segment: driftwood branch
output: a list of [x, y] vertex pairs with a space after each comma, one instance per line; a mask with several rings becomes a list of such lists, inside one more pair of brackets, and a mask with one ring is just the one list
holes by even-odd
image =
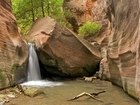
[[93, 99], [98, 101], [103, 102], [103, 101], [95, 98], [95, 96], [96, 96], [102, 93], [106, 92], [106, 90], [102, 90], [104, 91], [101, 91], [97, 93], [90, 93], [92, 94], [85, 92], [84, 92], [76, 96], [69, 100], [70, 101], [75, 100], [79, 98], [84, 96], [88, 96]]
[[99, 94], [104, 93], [107, 91], [105, 90], [95, 93], [91, 93], [91, 95], [98, 96]]

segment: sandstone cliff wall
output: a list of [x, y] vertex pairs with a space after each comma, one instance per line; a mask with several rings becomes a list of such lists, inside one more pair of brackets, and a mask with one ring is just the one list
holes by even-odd
[[[140, 8], [139, 4], [139, 0], [85, 0], [84, 6], [85, 5], [86, 5], [88, 1], [93, 4], [89, 11], [92, 12], [89, 19], [95, 22], [97, 22], [101, 24], [101, 29], [99, 33], [98, 37], [92, 37], [88, 39], [90, 42], [95, 41], [101, 46], [101, 53], [102, 59], [100, 63], [100, 68], [101, 78], [109, 80], [113, 83], [118, 85], [124, 89], [127, 93], [134, 97], [138, 99], [140, 99], [140, 63], [139, 61], [140, 57], [140, 47], [139, 34], [140, 36], [139, 29], [139, 12]], [[77, 14], [74, 15], [75, 20], [78, 20], [77, 23], [81, 23], [87, 20], [81, 16], [82, 17], [76, 16]], [[88, 12], [84, 12], [84, 15], [88, 16], [90, 15], [86, 13]], [[82, 9], [80, 10], [83, 10], [88, 7], [81, 7]], [[74, 3], [74, 0], [70, 0], [71, 2], [73, 1]], [[70, 6], [68, 7], [72, 7], [74, 6]], [[79, 2], [78, 5], [80, 4]]]
[[66, 16], [66, 17], [71, 24], [72, 24], [73, 28], [74, 31], [77, 32], [78, 27], [83, 23], [89, 20], [92, 20], [92, 9], [97, 0], [64, 0], [64, 6], [63, 4], [64, 9], [65, 9], [69, 10], [72, 15], [73, 16], [68, 16], [70, 15]]
[[[129, 0], [130, 1], [124, 0], [119, 1], [117, 0], [109, 0], [101, 1], [103, 0], [98, 0], [96, 4], [93, 9], [93, 19], [94, 21], [99, 20], [103, 27], [104, 21], [102, 20], [106, 20], [106, 21], [108, 28], [102, 28], [104, 29], [104, 33], [99, 34], [98, 38], [96, 38], [96, 40], [101, 46], [102, 58], [101, 62], [100, 67], [101, 78], [110, 80], [113, 83], [118, 85], [124, 89], [127, 93], [134, 97], [139, 99], [140, 98], [139, 75], [138, 77], [139, 69], [139, 32], [138, 34], [139, 26], [139, 5], [138, 0], [133, 1]], [[104, 7], [104, 10], [106, 10], [106, 12], [100, 12], [101, 7]], [[102, 18], [99, 17], [103, 16], [102, 17]], [[102, 41], [100, 40], [103, 39]]]
[[137, 67], [137, 61], [139, 61], [138, 57], [137, 56], [139, 52], [136, 50], [138, 50], [139, 36], [138, 32], [139, 24], [139, 9], [138, 0], [133, 1], [131, 0], [128, 1], [124, 0], [119, 1], [117, 0], [109, 0], [110, 14], [111, 30], [111, 34], [108, 45], [108, 57], [110, 76], [110, 81], [122, 87], [123, 87], [123, 89], [131, 95], [135, 97], [140, 97], [136, 95], [139, 93], [136, 86], [137, 85], [136, 80], [137, 73], [136, 72], [138, 68]]
[[[16, 20], [13, 14], [12, 13], [12, 9], [10, 0], [0, 0], [0, 89], [13, 85], [17, 80], [21, 79], [25, 72], [24, 73], [25, 67], [25, 63], [28, 55], [27, 51], [28, 51], [26, 42], [23, 39], [20, 33], [20, 31], [17, 26]], [[18, 75], [19, 73], [23, 75]], [[23, 73], [20, 73], [21, 72]]]

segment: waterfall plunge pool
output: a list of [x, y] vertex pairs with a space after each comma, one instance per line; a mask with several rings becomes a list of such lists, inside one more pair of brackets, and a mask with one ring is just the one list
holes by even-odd
[[[92, 105], [90, 104], [99, 105], [139, 105], [139, 103], [135, 100], [130, 97], [121, 89], [120, 88], [113, 85], [109, 82], [105, 81], [96, 80], [91, 83], [82, 81], [70, 81], [56, 82], [45, 80], [41, 80], [40, 75], [40, 70], [39, 66], [36, 67], [37, 64], [38, 66], [38, 61], [36, 53], [34, 47], [34, 45], [30, 44], [29, 45], [29, 51], [28, 70], [28, 82], [26, 82], [22, 84], [23, 86], [32, 87], [39, 87], [44, 91], [45, 95], [32, 98], [26, 97], [25, 99], [25, 96], [19, 98], [18, 101], [13, 99], [12, 104], [19, 105], [17, 104], [20, 100], [20, 105]], [[66, 101], [77, 95], [83, 92], [86, 92], [91, 93], [100, 91], [102, 90], [107, 90], [107, 92], [102, 94], [98, 96], [99, 99], [104, 101], [102, 103], [86, 97], [83, 97], [74, 101]]]
[[59, 86], [63, 84], [62, 82], [57, 82], [46, 80], [39, 80], [35, 81], [29, 81], [22, 84], [21, 83], [22, 86], [31, 87], [50, 87]]
[[39, 64], [38, 58], [35, 50], [35, 45], [31, 43], [28, 43], [28, 48], [29, 52], [28, 63], [27, 68], [28, 74], [27, 72], [28, 76], [27, 79], [28, 81], [22, 84], [22, 86], [33, 87], [44, 87], [48, 86], [49, 87], [58, 86], [64, 84], [61, 82], [56, 82], [45, 80], [41, 80], [41, 76]]
[[[139, 105], [138, 101], [137, 101], [130, 97], [120, 88], [116, 86], [111, 84], [110, 82], [98, 80], [94, 80], [93, 82], [85, 82], [82, 80], [66, 80], [61, 82], [63, 83], [63, 84], [51, 87], [47, 85], [48, 86], [40, 87], [40, 89], [46, 94], [42, 94], [35, 97], [30, 97], [23, 95], [19, 95], [21, 96], [11, 100], [10, 103], [6, 103], [5, 105], [19, 105], [20, 102], [20, 105]], [[104, 93], [103, 93], [96, 97], [96, 98], [101, 100], [104, 102], [97, 101], [92, 99], [87, 96], [84, 96], [76, 100], [72, 101], [66, 101], [68, 100], [83, 92], [87, 92], [90, 93], [102, 91], [103, 90], [108, 90]], [[57, 85], [57, 82], [53, 82], [54, 84], [56, 83]]]

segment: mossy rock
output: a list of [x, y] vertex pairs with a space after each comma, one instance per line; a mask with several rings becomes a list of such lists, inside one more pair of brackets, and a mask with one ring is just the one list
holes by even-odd
[[15, 64], [12, 66], [11, 73], [14, 74], [17, 68], [18, 66], [19, 68], [19, 64]]
[[0, 89], [7, 87], [8, 86], [7, 82], [8, 84], [7, 79], [5, 72], [2, 70], [0, 70]]
[[128, 95], [129, 93], [132, 97], [136, 98], [137, 96], [135, 91], [133, 90], [135, 89], [128, 89]]
[[6, 79], [6, 77], [3, 71], [1, 69], [0, 72], [0, 81], [5, 81]]
[[24, 68], [24, 65], [21, 65], [21, 66], [18, 64], [13, 64], [13, 65], [11, 69], [11, 73], [14, 74], [15, 74], [15, 73], [17, 69], [20, 70]]
[[32, 97], [36, 96], [40, 94], [45, 93], [43, 91], [39, 89], [34, 87], [29, 87], [31, 88], [27, 88], [24, 92], [25, 95]]

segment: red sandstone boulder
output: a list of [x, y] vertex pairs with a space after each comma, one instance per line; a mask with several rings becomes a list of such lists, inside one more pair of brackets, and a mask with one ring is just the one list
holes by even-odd
[[16, 82], [26, 75], [25, 70], [25, 63], [28, 56], [27, 50], [28, 51], [25, 40], [24, 41], [17, 26], [16, 20], [12, 13], [12, 9], [11, 5], [10, 0], [0, 0], [0, 89], [5, 88], [11, 86]]
[[30, 31], [27, 36], [27, 38], [29, 42], [33, 42], [36, 44], [37, 50], [38, 55], [39, 59], [43, 65], [46, 69], [46, 72], [50, 73], [54, 75], [63, 76], [69, 76], [73, 77], [80, 76], [90, 76], [94, 74], [98, 69], [99, 64], [100, 60], [100, 55], [99, 48], [93, 46], [85, 40], [79, 37], [74, 33], [68, 29], [64, 27], [55, 21], [55, 20], [48, 17], [49, 18], [41, 18], [36, 21], [33, 25]]

